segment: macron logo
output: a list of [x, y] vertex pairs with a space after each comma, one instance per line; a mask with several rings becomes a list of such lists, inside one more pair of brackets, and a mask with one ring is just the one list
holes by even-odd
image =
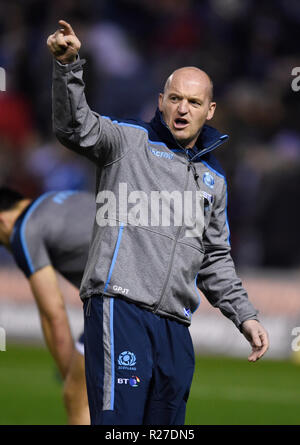
[[163, 151], [157, 150], [149, 146], [148, 147], [152, 154], [158, 157], [158, 158], [162, 158], [172, 160], [174, 158], [174, 154], [172, 153], [165, 152]]
[[191, 312], [190, 308], [183, 308], [184, 314], [187, 318], [190, 318], [191, 316]]

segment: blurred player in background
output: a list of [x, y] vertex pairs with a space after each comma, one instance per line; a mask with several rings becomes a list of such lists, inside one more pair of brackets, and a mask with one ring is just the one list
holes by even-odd
[[41, 323], [47, 345], [56, 362], [61, 375], [64, 381], [64, 401], [68, 416], [68, 423], [75, 425], [90, 424], [90, 419], [87, 399], [84, 366], [84, 346], [82, 334], [74, 346], [72, 335], [63, 297], [59, 287], [55, 269], [71, 283], [79, 289], [87, 257], [95, 211], [95, 201], [92, 195], [82, 192], [68, 191], [47, 193], [34, 200], [25, 198], [19, 193], [3, 186], [0, 190], [0, 243], [11, 252], [18, 266], [27, 277], [36, 302], [38, 307]]

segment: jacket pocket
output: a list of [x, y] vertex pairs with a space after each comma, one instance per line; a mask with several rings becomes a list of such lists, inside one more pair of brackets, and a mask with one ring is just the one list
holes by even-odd
[[[122, 230], [122, 237], [119, 243], [118, 251], [112, 261], [114, 262], [109, 281], [106, 290], [109, 294], [118, 294], [143, 304], [150, 308], [154, 307], [157, 303], [160, 297], [166, 274], [166, 270], [174, 241], [170, 237], [162, 235], [152, 230], [147, 229], [132, 225], [125, 225]], [[112, 231], [118, 232], [120, 228], [116, 227], [110, 227]], [[114, 238], [118, 238], [117, 232], [115, 234]], [[102, 245], [105, 249], [103, 245], [105, 241], [103, 238]]]
[[173, 314], [180, 318], [189, 320], [192, 314], [198, 306], [200, 301], [200, 294], [196, 284], [196, 277], [201, 267], [204, 255], [204, 251], [201, 249], [179, 241], [176, 246], [176, 250], [173, 265], [166, 290], [159, 309], [166, 313]]

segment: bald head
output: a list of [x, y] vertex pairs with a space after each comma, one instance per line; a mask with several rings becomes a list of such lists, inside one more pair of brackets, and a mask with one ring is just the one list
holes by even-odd
[[209, 76], [203, 71], [195, 67], [185, 67], [176, 70], [171, 74], [167, 80], [164, 88], [164, 92], [159, 94], [159, 108], [166, 124], [177, 141], [182, 147], [189, 148], [193, 147], [196, 143], [203, 126], [207, 120], [212, 119], [216, 107], [216, 103], [212, 101], [213, 85]]
[[189, 81], [202, 86], [207, 90], [209, 101], [213, 101], [213, 83], [211, 79], [206, 72], [196, 67], [191, 66], [189, 67], [183, 67], [175, 70], [168, 78], [165, 83], [164, 88], [164, 95], [172, 84], [173, 81], [182, 80]]

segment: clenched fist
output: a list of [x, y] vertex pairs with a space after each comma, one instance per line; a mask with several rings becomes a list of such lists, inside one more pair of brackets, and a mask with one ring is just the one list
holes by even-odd
[[47, 44], [50, 51], [57, 60], [63, 64], [66, 64], [74, 62], [81, 46], [81, 43], [75, 34], [70, 24], [64, 21], [65, 20], [61, 20], [57, 23], [62, 27], [53, 34], [50, 35], [47, 40]]

